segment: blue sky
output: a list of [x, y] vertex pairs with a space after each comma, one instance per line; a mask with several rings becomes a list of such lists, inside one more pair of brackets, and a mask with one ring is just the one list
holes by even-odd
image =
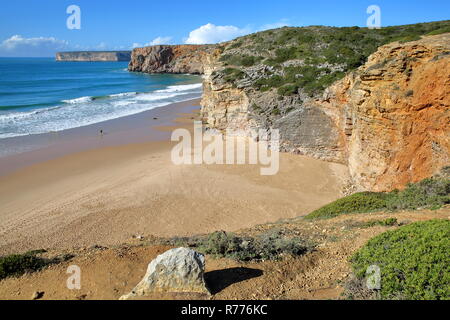
[[[172, 0], [168, 1], [152, 0], [130, 0], [126, 1], [106, 0], [15, 0], [2, 2], [0, 9], [0, 56], [52, 56], [56, 51], [71, 50], [125, 50], [144, 45], [166, 43], [170, 44], [187, 43], [211, 43], [228, 40], [235, 37], [265, 29], [286, 25], [295, 26], [322, 25], [337, 26], [365, 26], [368, 16], [366, 10], [369, 5], [378, 5], [381, 9], [382, 26], [407, 24], [450, 19], [450, 1], [446, 0], [352, 0], [316, 0], [312, 1], [294, 0], [229, 0], [223, 1], [205, 0]], [[81, 30], [71, 30], [67, 28], [66, 21], [69, 16], [65, 11], [69, 5], [78, 5], [81, 11]]]

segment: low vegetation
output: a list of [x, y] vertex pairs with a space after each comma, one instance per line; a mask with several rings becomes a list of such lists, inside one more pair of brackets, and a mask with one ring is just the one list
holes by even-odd
[[235, 82], [235, 81], [243, 78], [244, 77], [244, 73], [240, 70], [235, 68], [227, 68], [223, 71], [225, 75], [224, 80], [227, 82]]
[[24, 254], [17, 254], [0, 257], [0, 280], [12, 276], [18, 276], [28, 272], [34, 272], [40, 270], [52, 262], [50, 260], [39, 257], [38, 255], [44, 251], [31, 251]]
[[388, 218], [384, 220], [373, 220], [366, 222], [361, 225], [362, 228], [368, 228], [376, 226], [380, 226], [389, 227], [398, 225], [398, 220], [395, 218]]
[[10, 277], [19, 276], [28, 273], [39, 271], [52, 264], [55, 264], [70, 260], [75, 256], [71, 254], [64, 254], [56, 256], [49, 258], [45, 257], [48, 251], [44, 250], [34, 250], [21, 254], [14, 254], [0, 257], [0, 280]]
[[450, 204], [450, 178], [441, 176], [427, 179], [415, 184], [409, 184], [405, 190], [401, 191], [396, 190], [388, 193], [379, 193], [369, 192], [357, 193], [347, 197], [340, 199], [313, 212], [306, 216], [307, 219], [324, 219], [335, 217], [344, 214], [365, 213], [385, 210], [390, 211], [425, 209], [438, 209], [445, 205]]
[[418, 40], [423, 36], [450, 32], [450, 21], [435, 22], [401, 26], [386, 27], [379, 29], [372, 29], [356, 27], [339, 28], [316, 26], [299, 28], [287, 27], [261, 32], [240, 38], [232, 42], [226, 47], [220, 59], [225, 66], [236, 68], [245, 73], [246, 69], [258, 64], [262, 64], [271, 67], [273, 71], [261, 78], [254, 80], [252, 86], [257, 90], [267, 91], [276, 88], [280, 95], [293, 95], [300, 89], [311, 97], [321, 94], [325, 88], [341, 78], [348, 72], [355, 69], [364, 64], [369, 56], [376, 51], [379, 46], [395, 41], [406, 42]]
[[[373, 292], [373, 297], [385, 299], [431, 300], [450, 299], [450, 241], [450, 220], [431, 220], [424, 222], [419, 222], [384, 233], [372, 239], [350, 259], [356, 278], [363, 284], [368, 267], [375, 265], [381, 270], [381, 289]], [[349, 288], [346, 295], [351, 298], [361, 298], [356, 291]]]

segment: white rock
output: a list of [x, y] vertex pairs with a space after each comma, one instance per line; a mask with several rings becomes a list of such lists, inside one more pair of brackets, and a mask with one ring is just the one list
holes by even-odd
[[182, 292], [203, 293], [210, 294], [204, 281], [205, 259], [203, 255], [193, 250], [185, 248], [176, 248], [168, 251], [154, 259], [149, 265], [146, 274], [140, 283], [128, 294], [119, 299], [124, 300], [140, 296], [145, 296], [151, 293], [178, 293]]

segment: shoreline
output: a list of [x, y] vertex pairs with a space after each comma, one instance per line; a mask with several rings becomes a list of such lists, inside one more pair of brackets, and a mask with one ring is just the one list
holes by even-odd
[[[0, 178], [32, 165], [79, 152], [101, 148], [154, 141], [162, 141], [171, 136], [159, 127], [173, 126], [176, 122], [177, 114], [190, 113], [199, 108], [200, 98], [174, 103], [135, 114], [81, 127], [68, 129], [56, 132], [0, 139], [0, 149], [16, 148], [16, 153], [0, 156]], [[103, 136], [99, 133], [103, 129]]]

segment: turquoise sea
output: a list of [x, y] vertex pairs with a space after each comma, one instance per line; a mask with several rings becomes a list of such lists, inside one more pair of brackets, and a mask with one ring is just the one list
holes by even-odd
[[0, 139], [4, 138], [52, 132], [79, 127], [138, 113], [173, 103], [201, 97], [201, 80], [200, 76], [182, 75], [152, 75], [127, 72], [127, 62], [57, 62], [51, 58], [0, 58]]

